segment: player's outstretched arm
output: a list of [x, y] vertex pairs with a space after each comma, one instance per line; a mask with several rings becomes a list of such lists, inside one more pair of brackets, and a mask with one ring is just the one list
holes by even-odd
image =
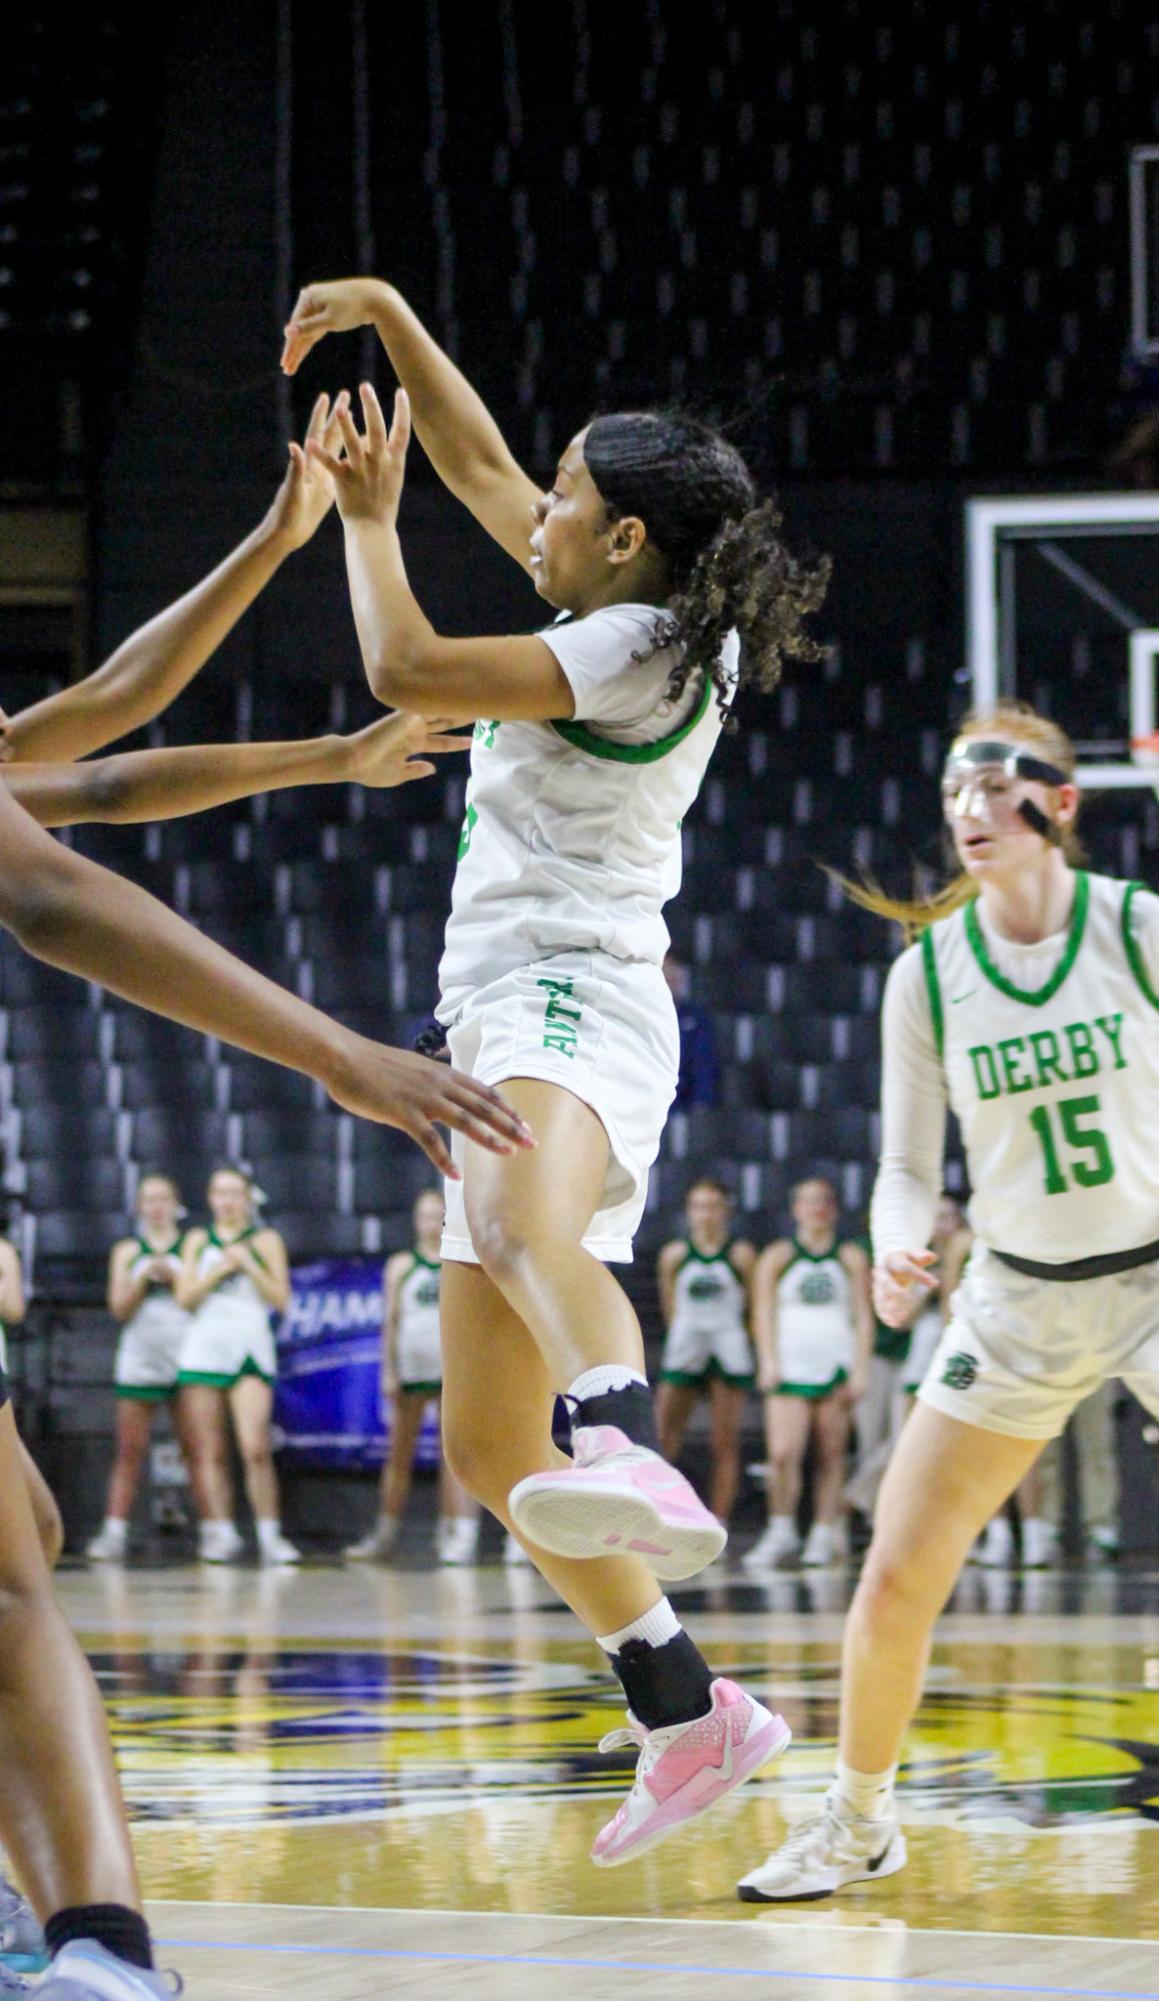
[[[164, 711], [194, 678], [291, 553], [311, 538], [333, 503], [333, 485], [322, 463], [292, 444], [286, 475], [264, 520], [208, 577], [130, 636], [96, 671], [81, 681], [28, 707], [8, 721], [5, 739], [14, 760], [61, 762], [83, 757], [147, 723]], [[306, 437], [339, 448], [340, 433], [327, 397], [317, 399]]]
[[411, 426], [407, 392], [397, 391], [390, 434], [373, 388], [364, 384], [360, 392], [366, 428], [361, 435], [345, 410], [338, 417], [346, 457], [340, 460], [320, 444], [310, 444], [310, 455], [319, 457], [335, 482], [345, 536], [347, 568], [356, 626], [369, 685], [380, 700], [428, 717], [504, 720], [564, 720], [574, 715], [574, 695], [553, 651], [538, 636], [446, 639], [435, 631], [410, 590], [396, 527]]
[[496, 1092], [437, 1063], [358, 1037], [235, 958], [138, 887], [63, 848], [35, 825], [0, 784], [0, 921], [30, 953], [169, 1018], [319, 1080], [340, 1107], [365, 1118], [401, 1128], [417, 1141], [441, 1172], [458, 1176], [435, 1122], [451, 1125], [490, 1150], [503, 1153], [533, 1142], [525, 1127]]
[[400, 383], [410, 396], [417, 435], [441, 480], [523, 570], [528, 570], [531, 511], [540, 496], [535, 482], [519, 467], [497, 425], [481, 399], [394, 287], [377, 279], [357, 278], [307, 286], [300, 294], [286, 329], [282, 367], [293, 375], [309, 351], [328, 334], [372, 325], [378, 333]]
[[8, 764], [3, 775], [13, 795], [41, 826], [153, 822], [185, 816], [261, 793], [307, 785], [353, 783], [383, 790], [429, 776], [436, 770], [431, 758], [470, 747], [467, 737], [448, 735], [446, 723], [395, 713], [350, 736], [330, 735], [297, 743], [262, 743], [170, 747], [69, 764]]

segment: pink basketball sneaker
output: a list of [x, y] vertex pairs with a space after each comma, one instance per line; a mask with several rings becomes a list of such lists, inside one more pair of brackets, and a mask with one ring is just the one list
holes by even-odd
[[629, 1713], [629, 1727], [609, 1733], [599, 1744], [602, 1752], [637, 1743], [641, 1749], [634, 1786], [612, 1820], [599, 1832], [592, 1850], [592, 1861], [606, 1868], [631, 1860], [704, 1813], [787, 1748], [792, 1733], [782, 1718], [764, 1708], [732, 1681], [720, 1677], [711, 1683], [712, 1709], [704, 1717], [649, 1732]]
[[579, 1426], [573, 1433], [574, 1460], [570, 1465], [527, 1477], [513, 1488], [508, 1501], [515, 1524], [527, 1539], [547, 1551], [574, 1558], [635, 1554], [643, 1558], [659, 1580], [692, 1577], [721, 1554], [728, 1532], [700, 1501], [687, 1479], [653, 1450], [635, 1445], [617, 1426]]

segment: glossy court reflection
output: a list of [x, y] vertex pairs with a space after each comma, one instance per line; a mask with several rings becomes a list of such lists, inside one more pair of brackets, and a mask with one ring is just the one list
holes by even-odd
[[[479, 1912], [785, 1925], [802, 1913], [759, 1911], [734, 1901], [734, 1880], [814, 1806], [829, 1777], [835, 1729], [841, 1583], [831, 1579], [816, 1612], [798, 1580], [778, 1580], [772, 1592], [714, 1577], [694, 1594], [713, 1663], [777, 1698], [796, 1738], [788, 1757], [702, 1827], [621, 1870], [597, 1873], [586, 1859], [593, 1835], [630, 1779], [631, 1757], [599, 1758], [595, 1742], [615, 1720], [613, 1690], [592, 1648], [552, 1610], [536, 1578], [489, 1572], [197, 1576], [181, 1572], [65, 1578], [65, 1600], [85, 1635], [106, 1697], [150, 1897], [199, 1904]], [[1113, 1608], [1114, 1596], [1145, 1605], [1152, 1583], [1098, 1580], [1083, 1611], [1074, 1587], [1052, 1579], [1038, 1610], [951, 1612], [940, 1629], [926, 1700], [909, 1739], [899, 1796], [913, 1859], [901, 1875], [812, 1909], [814, 1921], [980, 1932], [1159, 1940], [1159, 1619]]]

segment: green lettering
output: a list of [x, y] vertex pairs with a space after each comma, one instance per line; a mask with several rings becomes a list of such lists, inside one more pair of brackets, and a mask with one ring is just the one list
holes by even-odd
[[[1001, 1090], [993, 1053], [988, 1045], [979, 1045], [967, 1051], [974, 1070], [974, 1076], [979, 1098], [984, 1101], [1000, 1096]], [[983, 1065], [988, 1073], [988, 1083], [985, 1076]]]
[[582, 1014], [582, 1008], [567, 1008], [559, 997], [553, 997], [548, 1001], [545, 1011], [545, 1020], [550, 1021], [560, 1019], [578, 1022]]
[[539, 978], [537, 985], [553, 996], [571, 996], [573, 991], [573, 983], [571, 979], [560, 981], [553, 980], [549, 978]]
[[557, 1050], [570, 1058], [574, 1058], [576, 1047], [576, 1039], [574, 1033], [568, 1038], [548, 1035], [544, 1037], [544, 1047]]
[[1052, 1031], [1038, 1031], [1030, 1033], [1029, 1040], [1037, 1069], [1037, 1088], [1044, 1088], [1050, 1081], [1067, 1082], [1068, 1078], [1062, 1066], [1057, 1038]]
[[1078, 1022], [1067, 1025], [1063, 1031], [1069, 1044], [1074, 1079], [1098, 1074], [1100, 1067], [1092, 1031], [1087, 1023]]
[[1033, 1088], [1031, 1077], [1022, 1077], [1018, 1070], [1018, 1061], [1025, 1047], [1023, 1037], [1002, 1039], [997, 1046], [1001, 1061], [1007, 1090], [1013, 1095]]
[[1127, 1061], [1122, 1052], [1121, 1039], [1123, 1016], [1121, 1012], [1110, 1016], [1096, 1018], [1096, 1026], [1101, 1029], [1111, 1044], [1115, 1061], [1114, 1066], [1117, 1071], [1127, 1067]]

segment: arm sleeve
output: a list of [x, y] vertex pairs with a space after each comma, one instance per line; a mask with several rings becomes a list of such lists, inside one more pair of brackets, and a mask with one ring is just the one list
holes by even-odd
[[549, 627], [539, 635], [554, 654], [573, 692], [575, 720], [618, 726], [641, 724], [664, 703], [674, 662], [670, 647], [653, 652], [655, 630], [664, 614], [656, 607], [606, 607], [585, 617]]
[[1159, 994], [1159, 895], [1146, 891], [1134, 895], [1131, 905], [1131, 931], [1142, 957], [1144, 968], [1153, 993]]
[[944, 1073], [936, 1048], [919, 947], [907, 950], [893, 966], [886, 984], [882, 1022], [882, 1153], [872, 1201], [871, 1232], [876, 1258], [897, 1250], [915, 1250], [929, 1244], [942, 1183], [947, 1097]]

